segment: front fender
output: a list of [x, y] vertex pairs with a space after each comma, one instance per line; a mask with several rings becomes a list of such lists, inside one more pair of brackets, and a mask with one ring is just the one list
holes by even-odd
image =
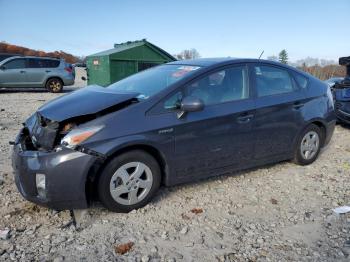
[[157, 155], [161, 157], [161, 159], [156, 159], [162, 161], [163, 166], [165, 175], [164, 179], [164, 183], [168, 185], [172, 184], [172, 178], [174, 178], [174, 174], [172, 174], [173, 167], [174, 163], [172, 162], [174, 151], [174, 137], [170, 135], [166, 135], [162, 136], [154, 134], [155, 135], [148, 134], [146, 135], [140, 134], [139, 134], [122, 137], [84, 144], [83, 146], [100, 154], [105, 156], [105, 159], [108, 159], [114, 156], [119, 152], [129, 148], [138, 148], [142, 149], [147, 148], [152, 148], [152, 151], [156, 151]]

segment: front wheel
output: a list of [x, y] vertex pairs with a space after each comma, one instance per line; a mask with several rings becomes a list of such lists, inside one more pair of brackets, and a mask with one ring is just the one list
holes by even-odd
[[324, 141], [324, 135], [321, 129], [317, 126], [313, 124], [309, 126], [303, 131], [298, 140], [295, 152], [294, 161], [296, 163], [300, 165], [308, 165], [314, 162], [317, 158]]
[[143, 207], [149, 202], [159, 188], [161, 180], [161, 174], [159, 166], [156, 160], [152, 156], [141, 150], [134, 150], [120, 155], [111, 160], [104, 169], [98, 181], [98, 189], [99, 199], [107, 209], [116, 212], [126, 212]]

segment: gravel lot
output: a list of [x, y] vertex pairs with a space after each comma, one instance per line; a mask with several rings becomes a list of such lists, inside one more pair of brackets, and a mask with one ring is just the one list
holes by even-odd
[[[330, 145], [325, 149], [318, 160], [311, 166], [303, 167], [287, 162], [234, 174], [230, 174], [200, 182], [169, 188], [162, 188], [153, 201], [145, 207], [127, 214], [117, 214], [109, 212], [97, 204], [89, 209], [75, 212], [78, 226], [70, 225], [71, 217], [68, 211], [58, 212], [29, 203], [20, 196], [14, 184], [10, 159], [11, 148], [7, 142], [13, 140], [24, 120], [43, 103], [58, 96], [38, 90], [30, 91], [0, 91], [0, 230], [9, 229], [8, 239], [0, 239], [0, 261], [16, 260], [27, 261], [100, 261], [270, 261], [349, 261], [350, 247], [350, 215], [335, 215], [331, 210], [337, 206], [350, 204], [350, 129], [338, 125]], [[123, 255], [115, 253], [117, 245], [133, 242], [132, 248]], [[85, 84], [78, 82], [81, 87]]]

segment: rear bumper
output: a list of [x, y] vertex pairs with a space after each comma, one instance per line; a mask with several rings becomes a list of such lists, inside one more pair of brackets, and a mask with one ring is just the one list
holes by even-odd
[[74, 85], [72, 84], [74, 84], [74, 80], [75, 80], [73, 76], [70, 78], [64, 78], [63, 81], [64, 86]]
[[[55, 152], [28, 151], [24, 150], [18, 138], [13, 148], [12, 159], [12, 165], [14, 170], [16, 186], [24, 198], [37, 204], [60, 210], [65, 209], [76, 209], [85, 208], [88, 206], [85, 189], [87, 175], [90, 169], [96, 160], [96, 157], [66, 148], [60, 150]], [[36, 184], [36, 174], [45, 174], [45, 197], [39, 196]]]

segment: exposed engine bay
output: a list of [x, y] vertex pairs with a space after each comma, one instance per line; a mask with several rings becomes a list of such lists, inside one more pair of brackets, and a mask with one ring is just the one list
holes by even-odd
[[[62, 115], [59, 108], [65, 107], [64, 96], [60, 99], [52, 102], [48, 105], [45, 105], [30, 117], [27, 120], [24, 124], [22, 135], [23, 143], [27, 150], [37, 150], [48, 151], [53, 150], [56, 146], [60, 145], [61, 141], [71, 130], [80, 125], [102, 116], [125, 108], [140, 101], [136, 97], [137, 94], [127, 94], [114, 96], [109, 91], [105, 92], [102, 87], [94, 87], [90, 88], [85, 88], [76, 92], [75, 96], [78, 96], [83, 102], [76, 106], [77, 110], [72, 111], [68, 114]], [[98, 102], [96, 107], [90, 106], [93, 99], [96, 105], [96, 100], [100, 101]]]

